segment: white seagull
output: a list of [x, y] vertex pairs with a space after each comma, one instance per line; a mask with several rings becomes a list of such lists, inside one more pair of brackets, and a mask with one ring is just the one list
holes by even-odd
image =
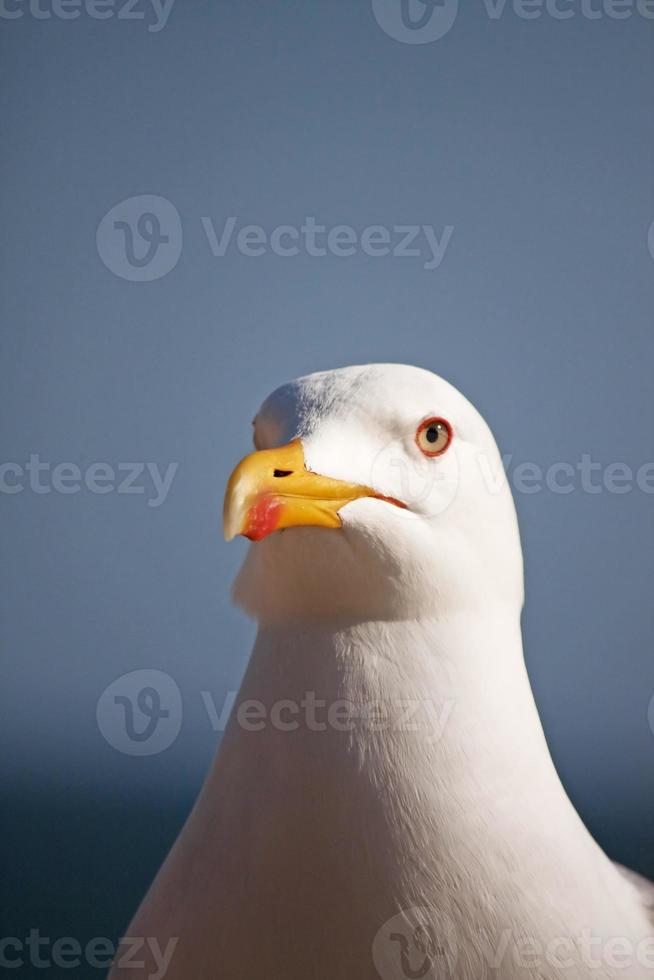
[[654, 886], [611, 862], [588, 833], [561, 785], [547, 747], [524, 665], [520, 621], [523, 598], [523, 562], [514, 505], [493, 435], [476, 409], [450, 384], [426, 370], [401, 365], [368, 365], [313, 374], [282, 386], [266, 400], [255, 418], [254, 451], [237, 466], [226, 489], [224, 520], [227, 539], [242, 533], [253, 541], [235, 585], [235, 600], [258, 621], [258, 634], [236, 706], [199, 800], [129, 929], [129, 938], [146, 940], [135, 964], [114, 965], [113, 979], [164, 975], [150, 948], [175, 947], [165, 970], [166, 980], [481, 980], [483, 976], [527, 980], [631, 980], [654, 976]]

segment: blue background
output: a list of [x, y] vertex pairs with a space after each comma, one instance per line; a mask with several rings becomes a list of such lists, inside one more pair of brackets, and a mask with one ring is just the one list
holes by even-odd
[[[150, 461], [180, 464], [163, 505], [148, 507], [146, 494], [0, 493], [6, 540], [0, 593], [4, 662], [2, 698], [10, 768], [4, 784], [5, 936], [119, 936], [192, 804], [218, 742], [200, 692], [210, 692], [217, 709], [240, 682], [254, 629], [230, 604], [228, 591], [245, 543], [223, 544], [219, 518], [224, 484], [233, 464], [249, 447], [251, 419], [266, 393], [297, 374], [353, 363], [396, 360], [429, 367], [459, 386], [484, 414], [512, 462], [623, 461], [636, 468], [653, 457], [652, 385], [654, 269], [646, 238], [654, 216], [652, 111], [654, 22], [642, 19], [520, 19], [510, 9], [493, 21], [480, 1], [462, 8], [450, 33], [432, 44], [402, 44], [380, 29], [368, 0], [176, 2], [164, 29], [153, 33], [151, 7], [143, 20], [34, 18], [1, 19], [3, 395], [2, 460], [24, 464], [32, 453], [51, 463]], [[591, 829], [612, 856], [654, 877], [654, 741], [647, 710], [654, 691], [652, 495], [589, 493], [516, 495], [526, 561], [525, 641], [529, 670], [552, 751], [568, 791]], [[443, 264], [430, 272], [415, 258], [245, 256], [232, 247], [222, 259], [212, 256], [200, 219], [210, 216], [219, 232], [228, 216], [265, 227], [300, 225], [309, 214], [324, 224], [455, 226]], [[141, 758], [119, 752], [102, 737], [95, 708], [106, 685], [138, 667], [163, 670], [176, 680], [183, 702], [182, 732], [167, 751]], [[164, 196], [180, 212], [183, 234], [182, 256], [170, 273], [152, 282], [129, 282], [106, 267], [96, 245], [96, 228], [114, 204], [143, 193]], [[100, 976], [100, 970], [81, 968], [60, 975]]]

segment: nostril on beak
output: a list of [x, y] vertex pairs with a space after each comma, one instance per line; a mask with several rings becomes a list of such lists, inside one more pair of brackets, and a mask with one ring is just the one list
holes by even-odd
[[276, 478], [282, 478], [286, 477], [291, 476], [293, 471], [287, 470], [275, 469], [273, 475]]

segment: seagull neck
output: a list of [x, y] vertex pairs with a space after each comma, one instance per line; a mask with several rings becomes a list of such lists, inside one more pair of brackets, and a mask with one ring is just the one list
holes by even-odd
[[[447, 620], [368, 622], [334, 628], [318, 625], [261, 627], [241, 692], [241, 698], [262, 701], [268, 711], [284, 715], [290, 731], [314, 724], [316, 729], [350, 734], [350, 741], [365, 743], [368, 750], [428, 741], [428, 755], [435, 755], [437, 742], [444, 747], [465, 740], [477, 759], [485, 756], [489, 738], [498, 759], [515, 765], [517, 757], [524, 755], [527, 765], [533, 766], [535, 752], [550, 760], [524, 663], [518, 614], [507, 610], [457, 617]], [[517, 741], [524, 747], [524, 752], [516, 748]]]
[[[275, 678], [282, 685], [302, 679], [308, 684], [334, 684], [333, 694], [337, 693], [340, 683], [345, 678], [374, 681], [381, 686], [403, 684], [423, 684], [429, 679], [429, 689], [447, 690], [457, 678], [464, 678], [473, 689], [492, 683], [493, 678], [501, 677], [504, 683], [509, 677], [526, 679], [519, 616], [511, 610], [465, 613], [445, 619], [367, 621], [335, 626], [322, 624], [289, 624], [260, 626], [251, 659], [251, 669], [263, 671], [270, 682]], [[462, 697], [471, 689], [467, 687], [457, 693]]]
[[258, 923], [267, 923], [270, 909], [280, 901], [291, 903], [294, 922], [314, 900], [317, 881], [325, 908], [356, 908], [369, 919], [370, 936], [399, 901], [407, 907], [439, 901], [474, 868], [479, 894], [491, 894], [509, 864], [526, 876], [524, 888], [537, 872], [533, 861], [552, 867], [584, 835], [551, 763], [523, 664], [518, 615], [471, 616], [475, 630], [462, 618], [446, 622], [369, 622], [335, 628], [296, 625], [261, 629], [213, 771], [191, 821], [190, 837], [205, 842], [192, 867], [207, 867], [208, 885], [261, 906]]

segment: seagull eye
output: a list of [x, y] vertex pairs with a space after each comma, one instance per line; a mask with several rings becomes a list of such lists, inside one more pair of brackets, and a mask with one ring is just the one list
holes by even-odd
[[450, 424], [444, 418], [428, 418], [422, 422], [418, 428], [416, 435], [416, 444], [423, 454], [429, 457], [439, 456], [446, 451], [451, 442], [453, 433]]

